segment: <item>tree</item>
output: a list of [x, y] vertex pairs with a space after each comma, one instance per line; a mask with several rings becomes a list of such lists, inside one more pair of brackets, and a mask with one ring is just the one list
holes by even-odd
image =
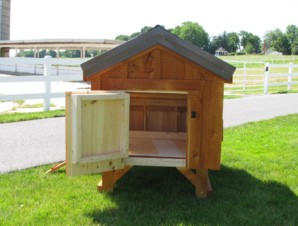
[[222, 46], [221, 39], [221, 35], [217, 35], [219, 36], [214, 36], [212, 37], [210, 43], [209, 41], [209, 46], [208, 50], [211, 54], [215, 54], [215, 51]]
[[16, 55], [18, 56], [16, 57], [34, 57], [34, 51], [32, 50], [28, 50], [30, 51], [22, 51]]
[[230, 52], [236, 52], [240, 47], [240, 40], [238, 34], [235, 32], [231, 32], [227, 34], [227, 46], [228, 44], [227, 51]]
[[286, 32], [286, 36], [288, 40], [290, 47], [291, 54], [298, 54], [298, 27], [294, 25], [289, 25], [288, 27], [287, 25]]
[[153, 28], [149, 26], [146, 26], [141, 29], [141, 33], [144, 33], [150, 30], [151, 29]]
[[129, 35], [119, 35], [118, 36], [117, 35], [115, 39], [117, 40], [126, 41], [127, 41], [131, 38], [130, 37]]
[[[153, 28], [149, 26], [144, 26], [140, 31], [132, 33], [131, 35], [124, 35], [124, 34], [116, 36], [116, 38], [114, 39], [118, 40], [127, 41], [138, 36], [143, 33], [147, 32], [149, 30]], [[160, 25], [163, 27], [165, 26]]]
[[228, 51], [229, 52], [236, 52], [239, 47], [239, 42], [240, 42], [238, 34], [235, 32], [227, 33], [225, 30], [223, 33], [217, 36], [213, 36], [211, 42], [210, 40], [209, 49], [210, 53], [212, 53], [214, 54], [217, 49], [221, 47]]
[[183, 22], [181, 26], [176, 26], [172, 31], [172, 33], [176, 34], [176, 35], [185, 40], [190, 42], [195, 45], [205, 50], [208, 50], [209, 42], [209, 37], [208, 33], [204, 30], [202, 26], [195, 22]]
[[290, 54], [290, 45], [287, 37], [280, 29], [277, 29], [269, 31], [265, 34], [265, 38], [267, 46], [272, 48], [272, 49], [276, 51], [281, 52], [284, 54]]
[[87, 50], [85, 56], [86, 57], [94, 57], [102, 54], [104, 52], [101, 50]]
[[70, 58], [80, 58], [81, 55], [80, 50], [65, 50], [61, 55], [61, 57]]
[[240, 44], [242, 47], [242, 51], [244, 51], [248, 54], [255, 53], [259, 53], [260, 51], [261, 40], [258, 36], [246, 31], [240, 31], [239, 35], [240, 37]]
[[53, 56], [51, 57], [56, 58], [57, 54], [56, 51], [52, 50], [48, 50], [44, 49], [40, 51], [39, 54], [39, 58], [44, 58], [46, 56]]

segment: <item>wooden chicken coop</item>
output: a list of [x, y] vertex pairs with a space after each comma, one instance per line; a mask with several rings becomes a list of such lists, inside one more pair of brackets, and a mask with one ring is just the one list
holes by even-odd
[[122, 176], [133, 166], [153, 166], [176, 167], [195, 187], [197, 197], [205, 197], [212, 191], [208, 175], [208, 170], [220, 170], [221, 144], [223, 137], [223, 104], [224, 82], [231, 83], [235, 68], [223, 61], [172, 34], [160, 26], [157, 26], [147, 32], [109, 51], [82, 64], [84, 80], [91, 82], [91, 91], [81, 92], [71, 92], [66, 94], [67, 158], [66, 165], [69, 176], [102, 172], [102, 180], [98, 186], [99, 191], [112, 191], [115, 183]]

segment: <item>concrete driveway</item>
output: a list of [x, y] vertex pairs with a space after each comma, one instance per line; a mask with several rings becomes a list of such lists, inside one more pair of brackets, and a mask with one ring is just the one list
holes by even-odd
[[[18, 170], [44, 164], [53, 163], [65, 160], [65, 117], [55, 118], [39, 120], [21, 122], [4, 124], [0, 124], [0, 173], [3, 173]], [[298, 113], [298, 94], [276, 94], [272, 95], [255, 96], [236, 99], [224, 100], [224, 126], [225, 128], [242, 124], [253, 121], [268, 119], [284, 115]]]

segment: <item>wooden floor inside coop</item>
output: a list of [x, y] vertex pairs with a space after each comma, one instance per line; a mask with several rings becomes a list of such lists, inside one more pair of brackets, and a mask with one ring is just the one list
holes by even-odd
[[129, 145], [129, 156], [132, 157], [164, 158], [185, 159], [186, 157], [186, 134], [187, 128], [186, 124], [187, 108], [187, 94], [171, 93], [131, 93], [130, 110], [130, 122]]
[[129, 150], [129, 156], [132, 157], [164, 158], [168, 158], [185, 159], [186, 155], [186, 133], [172, 133], [156, 132], [130, 131]]

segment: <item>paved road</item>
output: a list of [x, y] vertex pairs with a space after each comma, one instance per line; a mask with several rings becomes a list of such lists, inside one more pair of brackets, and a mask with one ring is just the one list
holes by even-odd
[[[31, 167], [43, 164], [52, 163], [64, 160], [65, 158], [65, 118], [56, 118], [5, 124], [0, 124], [0, 173], [3, 173]], [[298, 113], [298, 94], [275, 94], [262, 96], [248, 97], [237, 99], [225, 100], [224, 105], [224, 126], [225, 128], [242, 124], [247, 122], [268, 119], [283, 115]]]

